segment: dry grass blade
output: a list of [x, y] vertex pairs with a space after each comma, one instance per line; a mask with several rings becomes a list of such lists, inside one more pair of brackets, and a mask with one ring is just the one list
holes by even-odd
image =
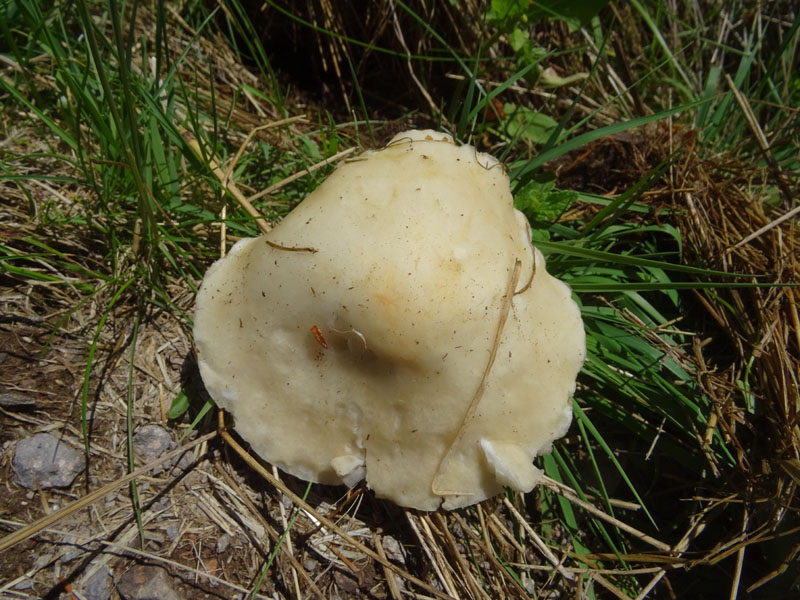
[[[800, 392], [800, 322], [797, 315], [796, 288], [767, 288], [696, 292], [700, 309], [710, 316], [706, 340], [696, 343], [694, 353], [702, 366], [700, 380], [704, 391], [713, 402], [714, 414], [705, 438], [720, 434], [733, 454], [741, 478], [732, 478], [695, 524], [694, 537], [714, 514], [742, 505], [743, 515], [741, 531], [728, 531], [702, 559], [712, 565], [728, 559], [734, 573], [729, 598], [740, 596], [739, 586], [746, 580], [749, 591], [781, 573], [780, 567], [752, 584], [745, 559], [762, 550], [748, 550], [748, 546], [767, 544], [771, 533], [792, 527], [797, 499], [795, 481], [783, 465], [800, 460], [800, 434], [796, 431]], [[750, 165], [731, 153], [704, 160], [692, 155], [675, 172], [675, 185], [685, 190], [680, 196], [689, 203], [690, 212], [679, 211], [678, 223], [684, 235], [685, 258], [719, 270], [760, 274], [762, 283], [800, 283], [800, 235], [790, 219], [798, 214], [798, 208], [780, 207], [775, 189], [787, 200], [785, 175], [776, 170], [769, 143], [751, 111], [748, 100], [726, 79], [749, 128], [767, 160], [767, 166]], [[723, 367], [713, 351], [722, 344], [727, 350]], [[681, 550], [689, 548], [689, 538], [679, 545]]]
[[444, 538], [448, 552], [457, 565], [460, 577], [474, 598], [489, 598], [484, 590], [476, 579], [472, 570], [467, 563], [453, 536], [443, 515], [437, 512], [433, 514], [433, 519], [437, 522], [439, 532]]
[[[487, 555], [494, 566], [497, 577], [500, 581], [505, 580], [510, 581], [511, 586], [516, 589], [517, 593], [522, 594], [523, 598], [528, 592], [522, 587], [516, 579], [512, 577], [500, 562], [491, 542], [489, 535], [489, 530], [482, 506], [479, 504], [476, 508], [479, 518], [479, 520], [483, 534], [485, 549]], [[500, 587], [500, 595], [503, 595], [503, 591]], [[499, 587], [499, 581], [496, 587]]]
[[[395, 573], [390, 570], [387, 566], [382, 565], [390, 593], [393, 600], [401, 600], [401, 593], [396, 580], [395, 579]], [[387, 562], [388, 561], [382, 541], [379, 535], [373, 532], [373, 543], [379, 556]]]
[[782, 175], [781, 170], [773, 154], [768, 140], [757, 120], [747, 99], [737, 87], [730, 75], [726, 73], [725, 80], [734, 96], [745, 117], [746, 122], [754, 135], [761, 151], [772, 172], [776, 179], [779, 188], [784, 198], [785, 206], [791, 206], [793, 196]]
[[748, 243], [770, 230], [780, 225], [786, 221], [800, 214], [800, 204], [798, 206], [790, 210], [783, 215], [771, 221], [745, 237], [734, 245], [734, 246], [727, 250], [728, 253]]
[[565, 570], [558, 558], [552, 552], [534, 530], [528, 522], [513, 505], [508, 498], [504, 498], [503, 501], [505, 505], [522, 526], [534, 542], [535, 545], [556, 570], [567, 580], [572, 581], [574, 578], [572, 574]]
[[424, 519], [406, 511], [406, 517], [410, 527], [416, 536], [429, 562], [437, 576], [443, 588], [453, 597], [458, 597], [455, 584], [450, 576], [447, 566], [446, 561], [444, 561], [438, 546], [433, 538], [430, 530], [426, 525]]
[[617, 527], [659, 550], [666, 552], [670, 552], [672, 548], [667, 544], [652, 537], [620, 520], [613, 517], [592, 505], [581, 500], [572, 489], [546, 476], [543, 476], [542, 483], [575, 505], [595, 516]]
[[334, 163], [346, 157], [356, 151], [356, 147], [352, 147], [341, 151], [332, 156], [324, 159], [307, 168], [300, 171], [280, 181], [249, 197], [247, 201], [251, 202], [271, 194], [292, 182], [298, 179], [314, 172], [324, 167]]
[[245, 139], [241, 144], [237, 152], [231, 160], [223, 175], [225, 177], [220, 181], [224, 184], [227, 184], [236, 165], [252, 139], [258, 132], [294, 123], [307, 123], [306, 115], [297, 115], [297, 116], [286, 118], [263, 125], [250, 130]]
[[[256, 516], [261, 526], [267, 533], [274, 543], [278, 543], [281, 536], [269, 523], [261, 514], [235, 480], [225, 469], [221, 464], [217, 464], [217, 470], [231, 489], [236, 494], [236, 498], [246, 505], [250, 513]], [[322, 592], [303, 566], [292, 553], [287, 546], [282, 545], [281, 548], [283, 554], [290, 562], [295, 572], [299, 573], [305, 582], [316, 596], [320, 598], [325, 598]], [[266, 557], [266, 552], [261, 552], [262, 557]], [[251, 540], [257, 544], [259, 540]]]
[[204, 154], [196, 138], [191, 133], [184, 129], [179, 128], [186, 142], [197, 158], [201, 161], [206, 160], [213, 173], [218, 179], [224, 187], [255, 221], [256, 224], [263, 233], [268, 233], [272, 228], [271, 226], [242, 193], [238, 188], [234, 182], [230, 180], [220, 166], [216, 159], [212, 155], [204, 159]]

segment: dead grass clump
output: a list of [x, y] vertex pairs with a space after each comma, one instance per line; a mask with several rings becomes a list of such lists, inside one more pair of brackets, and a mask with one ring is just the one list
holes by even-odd
[[[705, 337], [696, 347], [700, 379], [708, 396], [714, 401], [714, 420], [728, 446], [735, 454], [739, 477], [730, 477], [723, 493], [732, 495], [716, 501], [729, 502], [728, 509], [739, 514], [740, 531], [719, 543], [705, 559], [713, 563], [735, 551], [741, 569], [748, 545], [759, 544], [751, 550], [755, 561], [761, 552], [770, 553], [783, 544], [770, 538], [783, 536], [800, 525], [797, 486], [800, 481], [800, 429], [797, 422], [800, 409], [800, 323], [798, 316], [798, 288], [769, 286], [800, 283], [800, 231], [792, 220], [777, 222], [791, 207], [780, 201], [780, 191], [772, 173], [729, 154], [706, 160], [691, 158], [676, 174], [676, 186], [684, 190], [676, 195], [674, 206], [685, 241], [685, 257], [691, 262], [727, 272], [754, 274], [748, 282], [765, 286], [736, 289], [703, 289], [694, 292], [706, 320]], [[789, 544], [782, 548], [780, 560], [772, 562], [762, 576], [748, 582], [747, 591], [754, 590], [782, 572], [800, 551], [800, 544]], [[711, 374], [721, 385], [705, 379]]]

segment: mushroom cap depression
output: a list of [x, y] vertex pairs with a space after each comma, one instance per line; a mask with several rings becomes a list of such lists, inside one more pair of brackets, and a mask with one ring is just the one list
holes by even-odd
[[508, 177], [496, 159], [434, 131], [410, 131], [397, 135], [386, 147], [342, 164], [270, 233], [240, 241], [208, 270], [197, 297], [194, 333], [201, 376], [214, 401], [234, 415], [236, 429], [261, 457], [291, 474], [309, 481], [353, 486], [364, 477], [377, 496], [421, 510], [450, 509], [473, 504], [501, 492], [503, 485], [527, 493], [542, 475], [531, 462], [569, 429], [576, 376], [585, 358], [585, 336], [580, 314], [568, 286], [546, 273], [544, 257], [531, 245], [529, 223], [513, 206]]

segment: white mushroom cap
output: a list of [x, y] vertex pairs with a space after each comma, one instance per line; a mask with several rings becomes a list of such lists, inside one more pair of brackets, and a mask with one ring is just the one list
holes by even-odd
[[570, 397], [586, 353], [582, 320], [568, 286], [546, 273], [543, 256], [531, 246], [529, 224], [513, 206], [508, 177], [497, 160], [436, 131], [411, 131], [397, 135], [387, 147], [342, 164], [268, 235], [239, 242], [208, 270], [198, 294], [194, 332], [201, 375], [213, 399], [234, 416], [237, 431], [261, 457], [289, 473], [309, 481], [352, 486], [364, 478], [377, 495], [402, 505], [425, 510], [466, 506], [500, 493], [504, 485], [527, 493], [542, 475], [531, 462], [567, 431], [571, 420]]

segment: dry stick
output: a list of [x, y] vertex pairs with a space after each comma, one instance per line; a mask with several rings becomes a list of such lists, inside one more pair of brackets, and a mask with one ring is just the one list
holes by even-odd
[[[230, 474], [222, 468], [221, 464], [216, 464], [217, 470], [231, 489], [256, 518], [272, 540], [277, 544], [280, 538], [280, 534], [266, 521], [250, 499]], [[321, 599], [325, 597], [322, 592], [310, 576], [296, 558], [290, 553], [286, 547], [282, 545], [281, 550], [314, 593]]]
[[[589, 575], [595, 573], [606, 575], [633, 575], [658, 573], [662, 571], [663, 567], [653, 567], [626, 569], [606, 569], [586, 567], [562, 567], [570, 573], [581, 575]], [[547, 571], [552, 570], [552, 566], [545, 564], [538, 565], [510, 562], [509, 565], [522, 570], [539, 571]]]
[[[487, 546], [486, 540], [473, 530], [459, 514], [455, 513], [450, 513], [461, 527], [461, 528], [477, 547], [481, 549], [485, 555], [491, 559], [494, 555], [490, 546]], [[479, 519], [482, 515], [482, 512], [479, 512]], [[487, 585], [491, 584], [487, 578]]]
[[800, 546], [795, 546], [793, 550], [788, 554], [778, 567], [752, 584], [746, 589], [747, 593], [750, 593], [786, 571], [792, 563], [794, 563], [800, 552]]
[[409, 512], [405, 512], [407, 521], [414, 532], [424, 552], [427, 556], [430, 564], [436, 573], [444, 589], [454, 597], [458, 597], [454, 584], [449, 577], [445, 577], [445, 573], [441, 568], [429, 545], [426, 541], [423, 534], [415, 521], [415, 516]]
[[536, 533], [527, 521], [518, 511], [513, 505], [507, 497], [502, 500], [506, 506], [514, 516], [521, 524], [525, 530], [532, 539], [539, 550], [560, 574], [566, 579], [570, 581], [574, 579], [573, 574], [566, 571], [559, 560]]
[[638, 596], [637, 594], [636, 600], [644, 600], [650, 592], [661, 580], [666, 574], [666, 570], [662, 568], [657, 573], [648, 583], [642, 590]]
[[[440, 541], [433, 533], [435, 528], [427, 513], [419, 517], [419, 522], [423, 530], [429, 541], [429, 546], [434, 554], [444, 576], [447, 580], [449, 589], [453, 595], [457, 596], [457, 587], [452, 575], [456, 572], [448, 562]], [[437, 530], [437, 534], [441, 535]]]
[[673, 549], [667, 544], [658, 540], [611, 516], [598, 509], [592, 505], [581, 500], [571, 488], [546, 476], [542, 476], [541, 482], [548, 487], [574, 504], [582, 508], [591, 514], [621, 529], [634, 536], [640, 540], [664, 552], [669, 552]]
[[774, 220], [760, 228], [756, 231], [748, 235], [727, 250], [729, 252], [738, 248], [748, 243], [771, 229], [772, 229], [800, 213], [800, 204], [798, 206], [789, 211], [782, 216]]
[[230, 179], [232, 173], [241, 156], [252, 138], [260, 131], [288, 124], [299, 122], [308, 122], [304, 114], [275, 121], [255, 128], [249, 132], [240, 146], [236, 154], [230, 162], [229, 166], [224, 170], [224, 179], [223, 183], [227, 183]]
[[[281, 522], [285, 532], [285, 547], [289, 556], [295, 557], [294, 556], [293, 546], [291, 538], [291, 534], [286, 516], [286, 510], [284, 504], [279, 500], [278, 504]], [[292, 576], [297, 598], [301, 598], [298, 575], [292, 562], [291, 567]], [[272, 472], [275, 478], [279, 479], [277, 467], [273, 465]]]
[[[742, 571], [747, 544], [743, 544], [737, 554], [737, 559], [735, 572], [731, 587], [730, 600], [737, 600]], [[749, 515], [747, 507], [747, 504], [743, 504], [742, 529], [742, 534], [746, 536], [749, 523]]]
[[505, 567], [501, 564], [494, 550], [489, 537], [489, 530], [481, 503], [476, 506], [483, 535], [488, 557], [502, 577], [509, 580], [514, 588], [521, 593], [521, 597], [528, 597], [528, 593], [520, 584], [516, 579], [512, 577]]
[[601, 575], [593, 572], [592, 576], [601, 586], [611, 592], [615, 596], [621, 600], [630, 600], [629, 596], [620, 590], [609, 581]]
[[769, 143], [752, 110], [748, 101], [736, 86], [730, 75], [726, 73], [725, 78], [728, 85], [736, 100], [743, 112], [747, 123], [755, 137], [758, 144], [767, 163], [777, 179], [779, 189], [780, 189], [787, 207], [791, 205], [792, 201], [792, 195], [785, 182], [782, 176], [780, 167], [771, 151]]
[[[97, 540], [87, 537], [87, 541], [81, 543], [96, 543], [105, 546], [111, 550], [124, 554], [131, 554], [181, 570], [186, 571], [196, 576], [205, 578], [219, 585], [230, 588], [239, 592], [248, 594], [249, 590], [210, 574], [158, 555], [133, 548], [117, 542], [112, 542], [105, 540]], [[67, 535], [74, 536], [80, 539], [84, 536], [78, 536], [73, 532], [67, 533], [61, 530], [45, 528], [44, 532], [59, 535]], [[268, 596], [259, 594], [255, 597], [270, 600]], [[17, 524], [17, 522], [9, 521], [0, 521], [1, 522], [11, 524]], [[138, 534], [138, 530], [134, 526], [133, 532]]]
[[354, 152], [357, 148], [351, 147], [318, 162], [311, 166], [285, 178], [282, 180], [249, 197], [248, 201], [252, 202], [270, 194], [295, 180], [312, 173], [321, 168], [339, 160]]
[[176, 457], [216, 436], [218, 432], [212, 432], [170, 452], [125, 476], [100, 488], [56, 512], [47, 515], [19, 530], [0, 539], [0, 552], [5, 550], [25, 540], [67, 516], [87, 506], [129, 483], [133, 479], [140, 477], [164, 462]]
[[[267, 233], [272, 230], [270, 224], [266, 221], [241, 192], [233, 181], [229, 181], [216, 160], [213, 156], [207, 157], [208, 165], [223, 186], [255, 220], [256, 224], [263, 233]], [[179, 127], [179, 130], [190, 148], [201, 162], [205, 159], [203, 153], [197, 140], [189, 131]]]
[[390, 0], [390, 5], [392, 16], [392, 24], [396, 36], [406, 54], [406, 62], [410, 76], [417, 86], [420, 92], [428, 103], [432, 111], [437, 117], [441, 118], [444, 124], [449, 125], [447, 120], [425, 87], [417, 77], [412, 64], [412, 56], [403, 34], [394, 2]]
[[[670, 553], [677, 558], [679, 557], [688, 549], [690, 541], [696, 537], [703, 531], [704, 525], [704, 515], [711, 510], [708, 506], [700, 515], [695, 515], [692, 520], [688, 528], [682, 537], [673, 547]], [[657, 572], [653, 577], [637, 596], [636, 600], [644, 600], [650, 592], [661, 580], [666, 575], [667, 569], [663, 567], [659, 567]], [[714, 504], [722, 504], [725, 500], [718, 500]]]
[[[394, 574], [389, 568], [382, 564], [382, 566], [389, 590], [393, 600], [402, 600], [401, 593]], [[380, 537], [377, 533], [373, 532], [372, 535], [374, 544], [377, 552], [382, 558], [388, 562]]]
[[449, 529], [446, 520], [442, 514], [437, 512], [433, 514], [450, 549], [463, 574], [463, 578], [468, 588], [470, 588], [475, 598], [481, 597], [490, 600], [485, 591], [475, 579], [472, 571], [457, 546], [456, 541]]
[[445, 594], [423, 581], [385, 559], [381, 558], [379, 554], [357, 540], [351, 536], [327, 517], [321, 514], [279, 480], [275, 479], [270, 472], [266, 469], [254, 458], [245, 451], [233, 438], [225, 428], [218, 432], [225, 441], [247, 464], [272, 485], [278, 489], [295, 504], [311, 515], [326, 527], [334, 532], [346, 541], [371, 558], [435, 597], [444, 600], [454, 600], [452, 596]]
[[513, 535], [502, 522], [501, 522], [496, 513], [492, 513], [489, 517], [490, 521], [499, 532], [499, 534], [495, 533], [498, 538], [505, 538], [505, 542], [513, 546], [520, 556], [525, 556], [525, 551], [521, 544], [517, 541]]

